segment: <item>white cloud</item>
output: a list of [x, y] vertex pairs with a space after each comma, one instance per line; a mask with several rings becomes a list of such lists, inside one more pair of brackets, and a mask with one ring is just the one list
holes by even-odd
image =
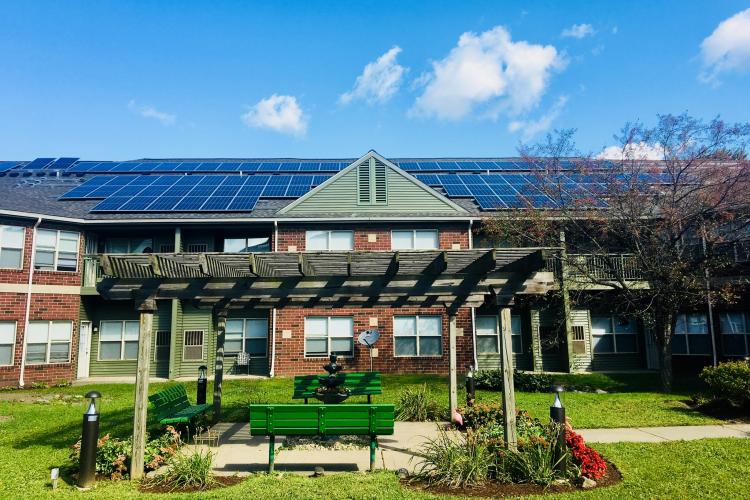
[[397, 92], [402, 82], [403, 77], [407, 69], [397, 63], [397, 56], [403, 50], [399, 47], [395, 46], [379, 57], [373, 62], [368, 63], [361, 74], [357, 78], [353, 89], [341, 95], [339, 101], [344, 105], [354, 100], [361, 99], [371, 104], [386, 102]]
[[736, 14], [720, 23], [710, 36], [704, 39], [701, 45], [701, 56], [704, 68], [698, 78], [703, 82], [717, 84], [719, 74], [728, 71], [745, 69], [750, 67], [750, 8]]
[[593, 25], [584, 23], [585, 24], [575, 24], [570, 27], [563, 30], [561, 34], [562, 37], [567, 37], [571, 38], [582, 39], [588, 36], [592, 36], [595, 32]]
[[308, 118], [303, 112], [294, 96], [272, 94], [269, 98], [262, 99], [241, 116], [243, 122], [250, 127], [269, 129], [281, 133], [302, 136], [307, 132]]
[[522, 131], [522, 140], [527, 141], [539, 134], [548, 130], [554, 121], [562, 112], [568, 101], [568, 96], [560, 96], [550, 108], [547, 112], [535, 120], [519, 120], [511, 121], [508, 126], [508, 131], [513, 132]]
[[425, 90], [417, 98], [409, 114], [416, 116], [434, 116], [441, 119], [456, 120], [463, 118], [482, 106], [485, 115], [495, 119], [503, 111], [515, 116], [536, 106], [547, 88], [552, 72], [564, 68], [567, 62], [552, 45], [531, 44], [525, 41], [513, 42], [509, 33], [505, 28], [499, 26], [479, 34], [468, 32], [461, 35], [457, 44], [445, 58], [432, 63], [432, 71], [421, 77]]
[[176, 115], [158, 110], [152, 106], [148, 105], [138, 105], [134, 99], [131, 99], [128, 104], [128, 108], [133, 112], [138, 114], [143, 117], [154, 119], [160, 122], [165, 126], [170, 126], [176, 124]]
[[625, 147], [621, 145], [614, 145], [606, 147], [596, 156], [599, 159], [624, 160], [622, 159], [633, 160], [664, 160], [664, 151], [660, 143], [651, 144], [644, 142], [637, 143], [629, 144]]

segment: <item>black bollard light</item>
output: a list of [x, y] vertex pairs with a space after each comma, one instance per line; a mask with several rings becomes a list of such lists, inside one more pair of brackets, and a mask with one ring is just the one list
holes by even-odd
[[556, 464], [555, 468], [560, 471], [564, 472], [567, 468], [567, 464], [565, 458], [565, 435], [566, 431], [565, 424], [565, 409], [562, 403], [560, 396], [564, 389], [562, 385], [558, 385], [551, 387], [555, 394], [555, 398], [553, 404], [550, 408], [550, 416], [551, 420], [559, 425], [559, 432], [557, 441], [555, 447], [555, 455], [554, 459]]
[[468, 369], [465, 382], [466, 392], [466, 403], [469, 407], [474, 405], [475, 401], [475, 381], [473, 368], [470, 365], [466, 367]]
[[83, 424], [79, 465], [79, 477], [78, 484], [80, 488], [90, 488], [95, 481], [96, 465], [96, 457], [99, 428], [99, 409], [96, 400], [102, 396], [98, 391], [91, 391], [84, 396], [90, 399], [87, 410], [83, 416]]
[[197, 382], [197, 404], [206, 404], [207, 383], [207, 379], [206, 374], [207, 366], [201, 365], [199, 368], [199, 376]]

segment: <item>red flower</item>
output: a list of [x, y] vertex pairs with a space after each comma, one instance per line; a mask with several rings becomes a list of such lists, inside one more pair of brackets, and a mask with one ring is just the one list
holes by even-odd
[[591, 479], [599, 479], [605, 474], [607, 466], [603, 458], [599, 455], [597, 451], [587, 446], [582, 437], [570, 428], [566, 430], [566, 443], [571, 452], [572, 457], [580, 467], [582, 475]]

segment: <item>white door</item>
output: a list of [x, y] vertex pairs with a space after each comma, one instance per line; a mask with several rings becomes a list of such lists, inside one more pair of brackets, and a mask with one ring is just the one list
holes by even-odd
[[91, 322], [85, 321], [80, 324], [79, 344], [78, 355], [78, 363], [77, 378], [87, 378], [89, 375], [90, 355], [91, 337]]

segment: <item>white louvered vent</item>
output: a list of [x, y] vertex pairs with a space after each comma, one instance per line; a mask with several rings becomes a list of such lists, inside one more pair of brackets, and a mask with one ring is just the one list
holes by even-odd
[[387, 204], [387, 169], [385, 164], [377, 160], [375, 161], [374, 184], [374, 204]]
[[358, 185], [358, 200], [359, 204], [371, 204], [370, 187], [370, 166], [369, 161], [365, 161], [357, 167]]

